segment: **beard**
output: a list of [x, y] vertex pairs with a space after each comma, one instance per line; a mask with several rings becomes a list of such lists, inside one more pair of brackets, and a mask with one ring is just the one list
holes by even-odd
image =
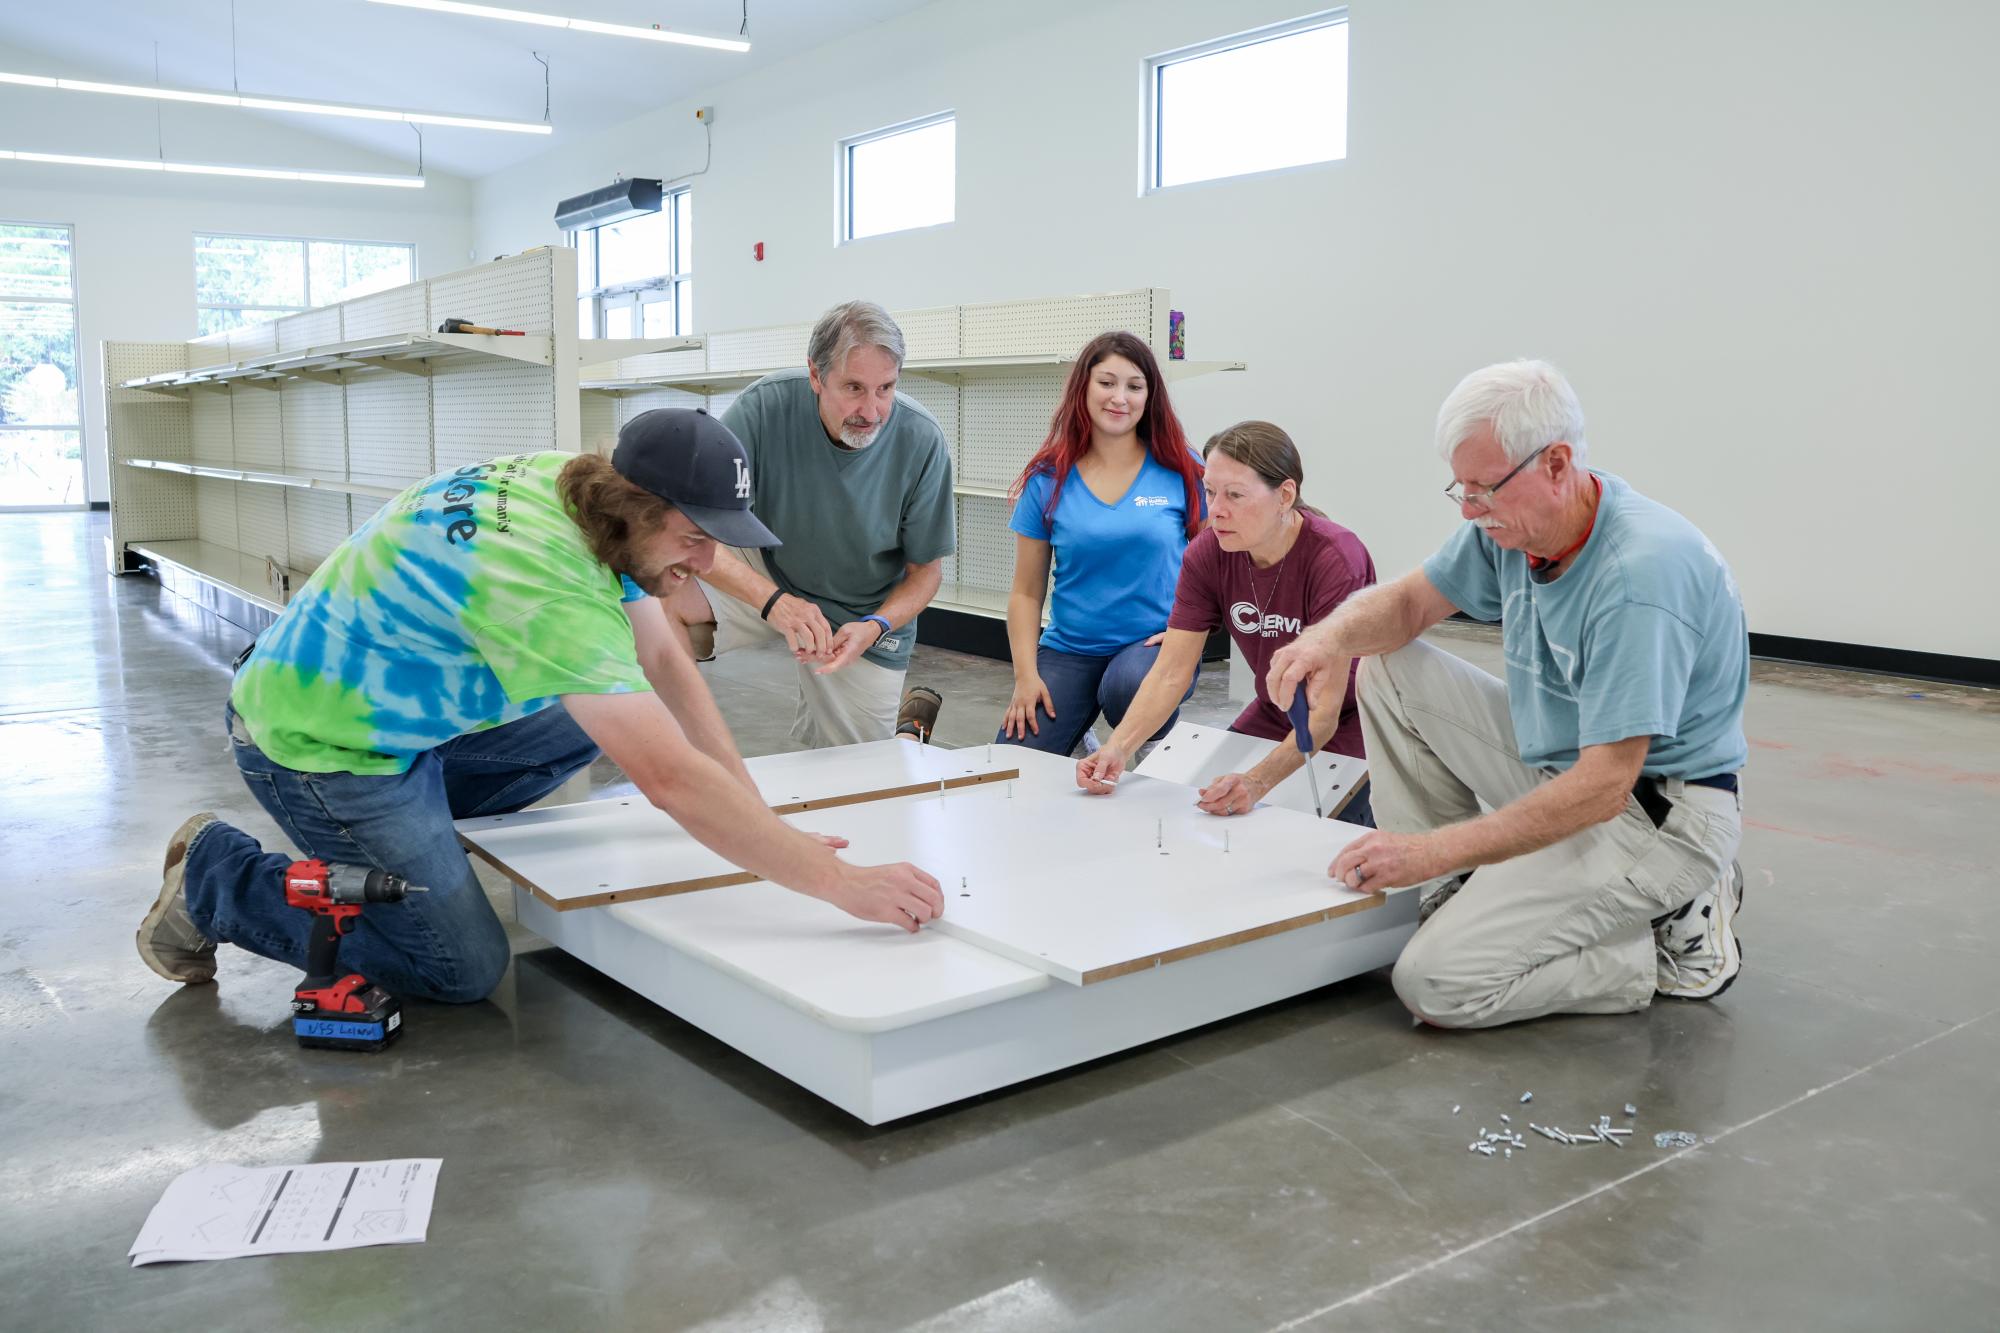
[[696, 575], [683, 564], [654, 560], [649, 562], [634, 545], [629, 545], [620, 554], [621, 558], [612, 564], [612, 568], [620, 571], [647, 594], [656, 598], [668, 598]]
[[662, 599], [669, 598], [694, 575], [679, 565], [662, 567], [649, 573], [637, 572], [628, 574], [634, 583], [651, 596]]
[[840, 434], [841, 443], [849, 449], [860, 450], [873, 443], [879, 434], [882, 423], [878, 422], [872, 425], [853, 419], [848, 419], [842, 423]]

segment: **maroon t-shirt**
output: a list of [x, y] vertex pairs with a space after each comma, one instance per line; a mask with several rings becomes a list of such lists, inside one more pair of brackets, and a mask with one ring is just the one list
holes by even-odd
[[[1377, 581], [1371, 557], [1358, 536], [1324, 516], [1303, 514], [1304, 525], [1287, 554], [1272, 568], [1256, 570], [1247, 552], [1225, 552], [1211, 529], [1205, 529], [1187, 546], [1168, 628], [1205, 633], [1222, 624], [1254, 673], [1257, 696], [1231, 725], [1231, 730], [1278, 741], [1290, 734], [1290, 721], [1268, 698], [1266, 675], [1272, 655], [1356, 592]], [[1364, 743], [1355, 698], [1352, 665], [1337, 729], [1324, 749], [1340, 755], [1364, 757]]]

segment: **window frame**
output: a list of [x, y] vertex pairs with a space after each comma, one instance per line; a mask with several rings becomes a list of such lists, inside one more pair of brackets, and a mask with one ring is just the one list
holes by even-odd
[[[1241, 172], [1172, 184], [1161, 184], [1163, 151], [1161, 114], [1161, 83], [1164, 70], [1178, 64], [1319, 29], [1349, 24], [1349, 8], [1344, 5], [1157, 54], [1145, 59], [1142, 76], [1142, 139], [1140, 147], [1139, 194], [1143, 196], [1243, 179], [1325, 168], [1346, 160], [1345, 150], [1342, 157]], [[1344, 82], [1343, 96], [1351, 92], [1351, 77]]]
[[[312, 298], [311, 245], [320, 244], [404, 249], [409, 253], [411, 283], [420, 280], [417, 243], [413, 242], [391, 241], [325, 236], [302, 236], [274, 234], [198, 231], [192, 233], [195, 256], [196, 301], [195, 306], [195, 337], [216, 336], [200, 332], [202, 312], [213, 310], [240, 314], [251, 313], [267, 317], [237, 324], [222, 332], [223, 336], [254, 324], [326, 307], [334, 301], [315, 303]], [[205, 239], [239, 240], [297, 243], [301, 248], [303, 291], [307, 304], [298, 307], [202, 301], [200, 297], [200, 242]]]
[[[837, 140], [835, 247], [953, 226], [956, 221], [956, 109], [951, 108]], [[954, 126], [954, 162], [951, 185], [952, 201], [952, 217], [943, 221], [860, 236], [853, 235], [854, 192], [853, 187], [853, 155], [856, 148], [875, 142], [932, 127], [949, 122]]]
[[[633, 329], [620, 337], [683, 337], [692, 335], [692, 284], [694, 275], [682, 234], [679, 200], [686, 198], [688, 229], [692, 230], [692, 183], [685, 183], [663, 190], [659, 214], [665, 217], [668, 237], [665, 270], [657, 276], [614, 284], [598, 284], [603, 252], [602, 238], [596, 234], [611, 223], [569, 230], [566, 235], [567, 244], [579, 254], [578, 302], [591, 301], [593, 333], [586, 335], [579, 330], [580, 341], [604, 340], [611, 310], [629, 310]], [[645, 306], [664, 303], [673, 313], [674, 333], [646, 335], [644, 331]], [[587, 232], [593, 237], [589, 249], [589, 273], [584, 272], [582, 247], [579, 238]], [[680, 313], [684, 288], [690, 312], [686, 328], [681, 327]]]
[[14, 217], [0, 217], [0, 225], [65, 232], [68, 261], [69, 293], [67, 298], [0, 294], [0, 302], [56, 306], [67, 305], [70, 311], [71, 365], [76, 419], [72, 423], [12, 422], [0, 423], [0, 434], [35, 431], [46, 432], [66, 431], [75, 433], [79, 454], [79, 491], [82, 498], [73, 504], [33, 505], [0, 504], [0, 512], [26, 512], [86, 509], [91, 502], [89, 459], [85, 447], [85, 405], [83, 351], [80, 322], [80, 286], [76, 249], [76, 226], [70, 223], [35, 221]]

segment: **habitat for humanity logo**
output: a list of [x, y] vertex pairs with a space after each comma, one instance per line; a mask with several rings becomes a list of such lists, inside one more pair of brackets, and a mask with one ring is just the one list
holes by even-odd
[[1139, 496], [1134, 498], [1133, 503], [1136, 507], [1165, 507], [1171, 504], [1171, 498], [1164, 496]]
[[1286, 617], [1272, 613], [1260, 615], [1258, 608], [1248, 601], [1241, 601], [1230, 607], [1230, 616], [1233, 624], [1238, 631], [1245, 634], [1256, 634], [1260, 637], [1274, 637], [1282, 633], [1298, 635], [1302, 628], [1300, 619]]

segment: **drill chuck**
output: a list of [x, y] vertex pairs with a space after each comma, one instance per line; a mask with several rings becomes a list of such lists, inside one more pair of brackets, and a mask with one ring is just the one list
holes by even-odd
[[326, 901], [338, 904], [384, 903], [401, 901], [412, 889], [407, 880], [400, 875], [374, 868], [341, 863], [328, 863]]

